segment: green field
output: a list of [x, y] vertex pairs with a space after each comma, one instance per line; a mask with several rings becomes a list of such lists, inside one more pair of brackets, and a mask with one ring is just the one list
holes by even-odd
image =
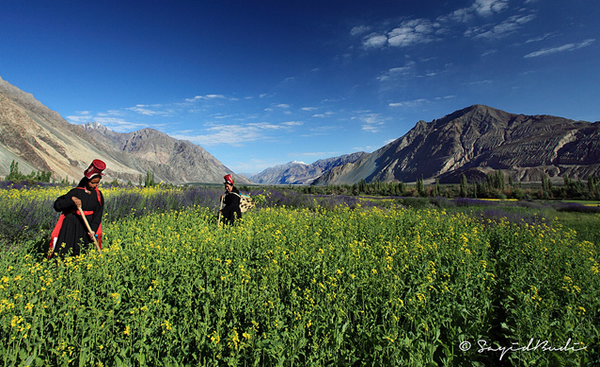
[[[50, 261], [23, 247], [0, 254], [0, 363], [6, 366], [253, 366], [334, 365], [379, 366], [568, 365], [585, 366], [598, 359], [600, 295], [599, 243], [584, 239], [564, 224], [577, 222], [575, 213], [565, 213], [562, 220], [547, 219], [531, 224], [482, 217], [480, 211], [402, 208], [260, 208], [247, 214], [239, 226], [218, 229], [212, 209], [197, 206], [136, 217], [132, 216], [106, 223], [103, 256], [93, 253], [63, 261]], [[579, 222], [598, 223], [598, 214], [579, 214]]]

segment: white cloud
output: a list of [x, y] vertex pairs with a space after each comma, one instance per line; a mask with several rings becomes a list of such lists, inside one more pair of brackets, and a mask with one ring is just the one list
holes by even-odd
[[195, 102], [201, 100], [207, 100], [222, 99], [226, 99], [228, 98], [223, 95], [219, 94], [206, 94], [208, 95], [200, 96], [201, 95], [186, 99], [187, 102]]
[[473, 18], [473, 13], [471, 9], [467, 8], [462, 8], [464, 9], [459, 9], [447, 15], [437, 18], [438, 21], [446, 22], [447, 21], [452, 21], [461, 23], [465, 23], [471, 19]]
[[496, 49], [492, 49], [494, 50], [489, 50], [485, 52], [481, 55], [482, 58], [496, 53], [499, 51]]
[[578, 43], [571, 43], [556, 47], [552, 48], [548, 48], [533, 52], [528, 54], [523, 57], [525, 58], [530, 58], [549, 55], [562, 52], [572, 51], [586, 47], [592, 44], [596, 39], [587, 39], [582, 42]]
[[477, 14], [484, 16], [490, 15], [494, 13], [498, 13], [504, 10], [508, 7], [509, 0], [476, 0], [472, 7]]
[[117, 116], [122, 115], [121, 111], [116, 111], [112, 110], [105, 113], [100, 113], [94, 114], [89, 111], [77, 111], [78, 115], [72, 115], [66, 116], [66, 120], [74, 124], [84, 124], [90, 122], [97, 122], [102, 125], [109, 128], [113, 131], [118, 132], [127, 132], [144, 128], [151, 126], [152, 125], [129, 121], [129, 120]]
[[366, 48], [379, 48], [384, 47], [387, 43], [388, 39], [387, 36], [379, 34], [373, 33], [372, 33], [363, 40], [363, 46]]
[[400, 26], [395, 28], [388, 33], [388, 42], [391, 46], [398, 47], [405, 47], [417, 44], [429, 43], [435, 40], [434, 35], [435, 30], [440, 27], [439, 23], [433, 23], [426, 19], [416, 19], [402, 22]]
[[93, 121], [94, 118], [89, 114], [84, 114], [82, 115], [72, 115], [66, 116], [66, 120], [70, 122], [70, 123], [77, 124], [85, 123]]
[[327, 112], [320, 114], [315, 114], [311, 117], [324, 118], [329, 117], [335, 114], [333, 113], [335, 112], [328, 111]]
[[496, 13], [499, 13], [508, 8], [509, 0], [476, 0], [470, 7], [458, 9], [447, 15], [441, 16], [436, 19], [439, 21], [445, 22], [449, 21], [453, 22], [466, 23], [478, 16], [486, 17]]
[[518, 15], [512, 16], [507, 19], [499, 24], [488, 30], [480, 27], [476, 28], [471, 28], [465, 32], [465, 36], [476, 38], [495, 39], [499, 39], [505, 37], [510, 34], [515, 32], [520, 29], [522, 25], [532, 21], [536, 16], [532, 14], [527, 15]]
[[244, 143], [258, 140], [263, 136], [260, 132], [260, 128], [254, 126], [232, 125], [217, 125], [208, 129], [208, 133], [199, 135], [177, 134], [172, 134], [171, 136], [177, 139], [190, 141], [203, 146], [207, 146], [223, 144], [238, 146]]
[[529, 39], [525, 42], [526, 44], [536, 42], [542, 41], [546, 39], [555, 35], [555, 33], [547, 33], [541, 36]]
[[247, 127], [260, 129], [263, 130], [278, 130], [286, 127], [282, 125], [281, 125], [264, 122], [261, 122], [257, 123], [250, 123], [246, 125]]
[[203, 146], [212, 146], [222, 144], [236, 146], [241, 146], [249, 142], [263, 140], [270, 138], [269, 132], [280, 131], [291, 131], [292, 127], [302, 125], [302, 122], [291, 121], [278, 124], [266, 122], [240, 124], [209, 124], [207, 130], [206, 134], [193, 135], [188, 131], [185, 132], [181, 131], [170, 136], [179, 139], [188, 140]]
[[456, 98], [456, 95], [445, 95], [447, 96], [440, 97], [436, 97], [435, 100], [446, 100]]
[[379, 132], [381, 128], [386, 122], [389, 118], [380, 117], [382, 115], [375, 113], [365, 113], [358, 116], [355, 116], [350, 119], [355, 120], [359, 120], [362, 124], [362, 130], [373, 133]]
[[470, 86], [477, 85], [483, 85], [495, 83], [493, 82], [495, 81], [487, 79], [489, 80], [472, 81], [474, 82], [465, 83], [467, 84], [465, 85], [472, 85]]
[[372, 33], [364, 37], [362, 42], [364, 48], [381, 48], [388, 45], [392, 47], [406, 47], [418, 44], [428, 43], [436, 40], [436, 32], [440, 28], [440, 24], [436, 22], [434, 23], [426, 19], [415, 19], [403, 21], [400, 25], [385, 33]]
[[225, 115], [218, 113], [211, 116], [215, 119], [234, 119], [239, 118], [240, 115], [238, 114], [231, 114]]
[[371, 152], [375, 150], [380, 148], [380, 146], [374, 146], [366, 145], [368, 146], [360, 147], [356, 146], [352, 148], [355, 152]]
[[419, 99], [417, 99], [413, 100], [400, 102], [390, 103], [389, 104], [390, 107], [415, 107], [418, 105], [428, 102], [428, 100], [423, 98]]
[[97, 117], [92, 120], [97, 122], [106, 127], [107, 127], [116, 132], [128, 132], [142, 129], [143, 128], [149, 127], [149, 125], [140, 123], [133, 122], [123, 119], [119, 118], [103, 117]]
[[139, 104], [133, 107], [126, 108], [126, 110], [132, 111], [137, 113], [140, 114], [148, 116], [164, 116], [168, 115], [173, 111], [165, 110], [156, 110], [155, 108], [163, 107], [160, 105], [143, 105]]
[[404, 66], [391, 68], [380, 75], [376, 80], [383, 81], [396, 79], [398, 78], [409, 75], [411, 74], [416, 64], [415, 62], [409, 62]]
[[97, 116], [124, 116], [125, 113], [123, 111], [117, 110], [108, 110], [110, 111], [97, 113]]
[[360, 35], [368, 32], [372, 29], [370, 26], [366, 26], [363, 25], [359, 26], [353, 27], [351, 31], [350, 32], [351, 35], [354, 36]]
[[[471, 6], [458, 9], [446, 15], [441, 16], [433, 20], [422, 18], [405, 20], [391, 29], [383, 30], [379, 27], [378, 31], [369, 33], [373, 27], [363, 25], [352, 28], [350, 32], [352, 36], [364, 35], [362, 43], [364, 49], [391, 47], [406, 47], [434, 42], [452, 33], [453, 23], [466, 23], [479, 17], [487, 18], [495, 14], [499, 14], [508, 9], [510, 0], [475, 0]], [[522, 25], [534, 19], [536, 15], [516, 15], [499, 24], [494, 24], [483, 27], [472, 27], [463, 34], [469, 37], [492, 38], [500, 38], [519, 29]]]

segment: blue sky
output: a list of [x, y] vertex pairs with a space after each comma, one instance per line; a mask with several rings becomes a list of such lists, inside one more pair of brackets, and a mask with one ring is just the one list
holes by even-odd
[[600, 2], [588, 0], [349, 1], [304, 0], [268, 1], [234, 0], [180, 1], [27, 1], [5, 0], [0, 3], [0, 77], [27, 92], [72, 123], [98, 122], [120, 133], [148, 127], [197, 143], [237, 173], [258, 173], [265, 168], [295, 160], [308, 162], [358, 151], [372, 152], [409, 131], [420, 120], [430, 121], [474, 104], [484, 104], [513, 113], [554, 115], [579, 120], [600, 121]]

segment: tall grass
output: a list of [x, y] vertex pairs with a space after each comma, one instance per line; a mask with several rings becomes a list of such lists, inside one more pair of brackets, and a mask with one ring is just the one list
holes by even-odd
[[[511, 363], [518, 365], [584, 365], [593, 359], [592, 347], [598, 343], [599, 298], [598, 245], [578, 241], [573, 233], [542, 225], [518, 226], [502, 220], [490, 226], [466, 214], [451, 215], [439, 210], [324, 209], [267, 208], [249, 213], [238, 226], [217, 228], [212, 210], [196, 206], [106, 223], [105, 251], [101, 257], [93, 252], [63, 261], [39, 261], [33, 256], [4, 252], [0, 257], [2, 277], [0, 281], [0, 353], [4, 365], [272, 365], [431, 365], [463, 366]], [[490, 349], [478, 353], [480, 339], [498, 347], [526, 346], [531, 338], [545, 340], [555, 348], [568, 343], [584, 350], [511, 352], [503, 355]], [[462, 342], [470, 342], [475, 347], [461, 351]]]
[[[431, 203], [415, 202], [421, 209], [403, 209], [394, 203], [369, 200], [342, 204], [337, 197], [286, 196], [262, 191], [253, 194], [262, 202], [257, 209], [245, 214], [238, 226], [217, 227], [215, 214], [221, 189], [173, 189], [117, 190], [103, 189], [108, 209], [104, 222], [104, 250], [101, 257], [93, 251], [77, 257], [49, 261], [37, 255], [35, 235], [45, 242], [48, 231], [40, 224], [33, 233], [25, 227], [21, 238], [14, 231], [8, 249], [0, 253], [0, 364], [7, 366], [79, 366], [316, 365], [435, 365], [458, 366], [489, 365], [588, 365], [598, 361], [600, 328], [600, 243], [584, 239], [557, 219], [530, 220], [524, 215], [506, 216], [501, 213], [526, 213], [550, 209], [516, 206], [479, 207], [479, 202], [457, 205], [439, 201], [447, 209], [433, 208]], [[41, 214], [64, 189], [0, 191], [3, 206], [23, 215], [31, 205]], [[0, 219], [25, 224], [24, 220], [3, 210]], [[586, 216], [592, 224], [600, 218], [595, 214], [559, 213]], [[370, 207], [373, 202], [386, 208]]]

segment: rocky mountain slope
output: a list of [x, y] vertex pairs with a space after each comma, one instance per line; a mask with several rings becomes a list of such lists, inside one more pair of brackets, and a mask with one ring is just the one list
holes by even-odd
[[458, 182], [463, 172], [471, 181], [484, 178], [491, 170], [502, 170], [518, 181], [540, 181], [543, 174], [556, 178], [564, 176], [574, 179], [585, 179], [591, 175], [600, 175], [600, 122], [592, 123], [545, 115], [532, 116], [513, 114], [482, 105], [475, 105], [430, 122], [419, 121], [414, 128], [402, 137], [352, 163], [334, 168], [315, 181], [317, 185], [352, 183], [360, 181], [394, 181], [413, 182], [420, 178], [427, 179], [439, 178], [441, 182]]
[[309, 184], [326, 172], [335, 167], [354, 162], [368, 153], [365, 152], [358, 152], [333, 158], [318, 160], [311, 164], [307, 164], [302, 162], [290, 162], [284, 165], [280, 165], [268, 168], [258, 174], [251, 177], [252, 182], [263, 184]]
[[[0, 78], [0, 176], [5, 176], [9, 173], [10, 165], [13, 160], [19, 163], [19, 170], [26, 174], [32, 171], [51, 171], [54, 179], [78, 180], [91, 161], [97, 158], [107, 162], [106, 179], [138, 182], [140, 175], [144, 177], [148, 171], [153, 170], [156, 181], [177, 184], [193, 182], [221, 183], [224, 175], [233, 172], [222, 164], [202, 148], [188, 141], [179, 141], [155, 130], [146, 129], [126, 134], [116, 133], [98, 124], [89, 124], [85, 126], [73, 125], [35, 99], [31, 94], [24, 92]], [[239, 183], [249, 183], [245, 177], [236, 177]]]
[[117, 150], [130, 167], [143, 172], [153, 171], [157, 179], [172, 183], [188, 183], [192, 182], [213, 183], [222, 183], [224, 174], [234, 174], [237, 183], [244, 184], [251, 183], [248, 179], [240, 175], [235, 175], [232, 171], [201, 147], [188, 141], [175, 139], [162, 132], [148, 128], [128, 133], [117, 133], [97, 123], [89, 123], [82, 126], [86, 132], [98, 142], [109, 149]]

